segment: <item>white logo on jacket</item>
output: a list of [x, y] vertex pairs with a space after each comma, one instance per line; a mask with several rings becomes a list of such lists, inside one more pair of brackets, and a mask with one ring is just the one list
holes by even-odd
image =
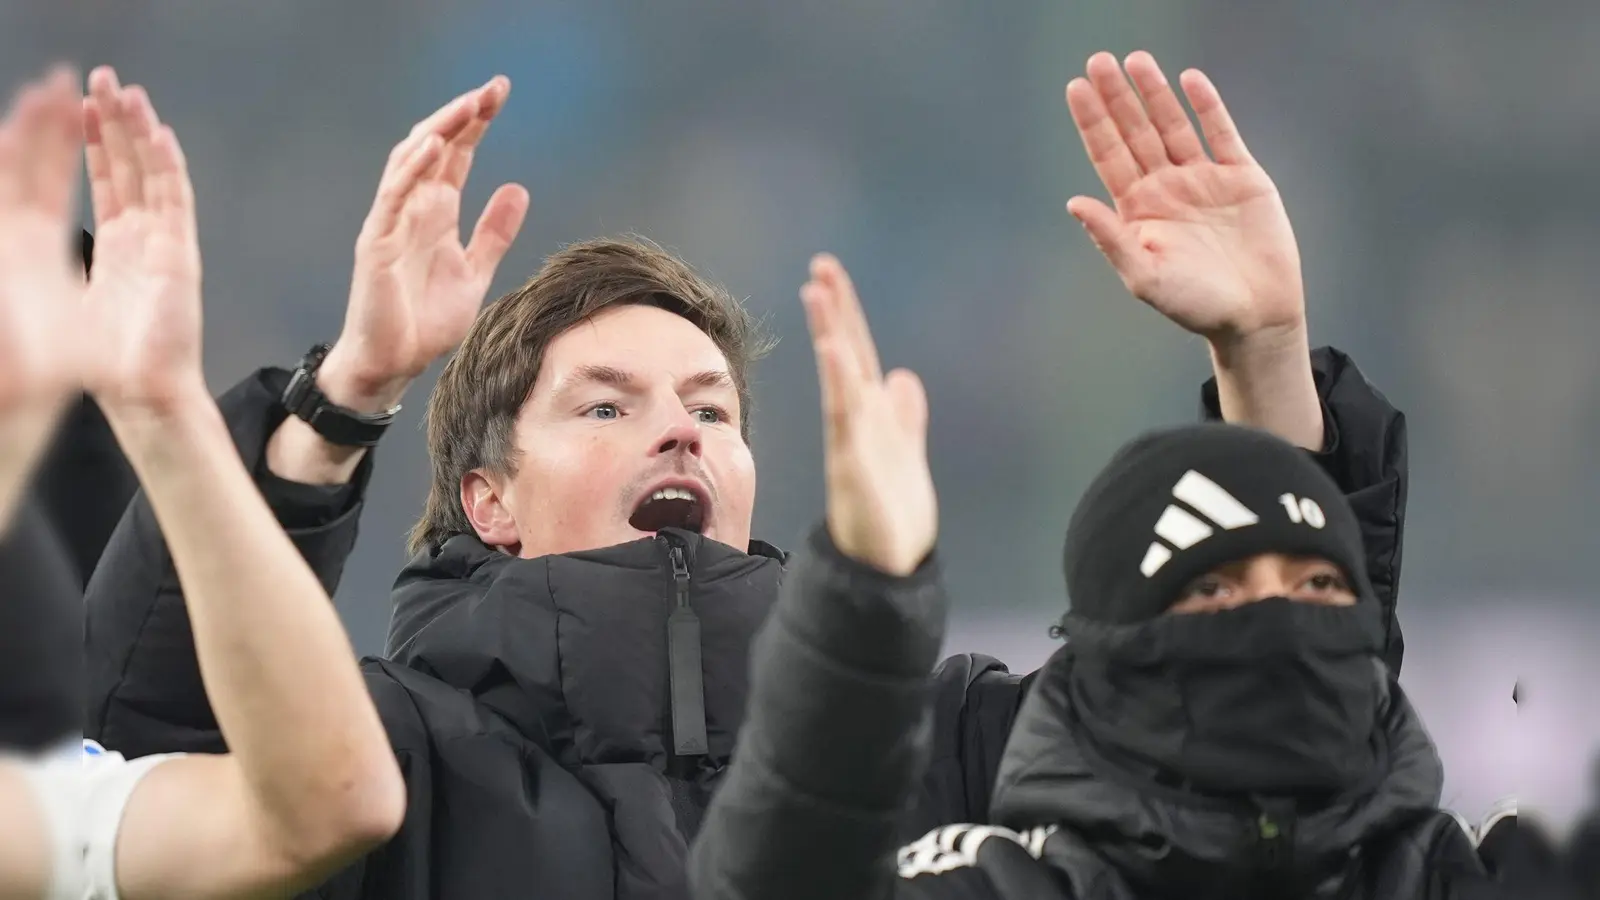
[[898, 873], [901, 878], [909, 879], [926, 874], [942, 874], [955, 869], [974, 867], [977, 863], [977, 854], [983, 843], [991, 838], [1000, 838], [1018, 844], [1036, 860], [1041, 856], [1045, 840], [1059, 829], [1054, 825], [1036, 827], [1020, 833], [1003, 827], [987, 825], [957, 824], [935, 829], [916, 841], [903, 847], [898, 854]]

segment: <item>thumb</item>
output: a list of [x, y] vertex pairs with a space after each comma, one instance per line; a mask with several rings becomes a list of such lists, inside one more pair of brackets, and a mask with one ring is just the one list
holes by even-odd
[[1131, 286], [1144, 280], [1145, 271], [1148, 267], [1148, 253], [1138, 242], [1133, 232], [1109, 206], [1094, 198], [1079, 196], [1073, 198], [1067, 205], [1068, 212], [1084, 227], [1092, 241], [1126, 283]]
[[466, 249], [466, 254], [476, 274], [486, 282], [491, 281], [498, 266], [519, 233], [529, 208], [529, 195], [527, 189], [518, 184], [505, 184], [495, 191], [479, 218]]
[[917, 438], [919, 444], [925, 450], [929, 414], [926, 391], [923, 383], [915, 373], [907, 369], [900, 368], [891, 371], [885, 376], [884, 385], [889, 397], [894, 416], [901, 427]]

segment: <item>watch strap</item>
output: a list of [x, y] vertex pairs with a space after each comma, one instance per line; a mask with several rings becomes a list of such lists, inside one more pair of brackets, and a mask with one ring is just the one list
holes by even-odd
[[330, 349], [329, 345], [322, 343], [312, 347], [293, 370], [289, 383], [281, 398], [282, 404], [289, 414], [305, 422], [324, 439], [335, 445], [355, 447], [371, 447], [376, 445], [401, 409], [399, 405], [378, 413], [363, 413], [332, 403], [317, 385], [316, 376]]

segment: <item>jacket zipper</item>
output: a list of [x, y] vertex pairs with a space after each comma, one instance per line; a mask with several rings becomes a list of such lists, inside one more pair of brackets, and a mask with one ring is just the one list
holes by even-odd
[[702, 649], [699, 619], [689, 602], [691, 577], [684, 547], [672, 537], [666, 537], [675, 588], [675, 605], [667, 620], [668, 638], [672, 752], [675, 757], [704, 756], [708, 749], [702, 669]]

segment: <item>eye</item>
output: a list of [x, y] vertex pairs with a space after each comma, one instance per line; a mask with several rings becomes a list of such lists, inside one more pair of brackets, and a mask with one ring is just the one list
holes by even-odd
[[1331, 572], [1322, 572], [1313, 575], [1305, 581], [1305, 586], [1314, 591], [1322, 592], [1349, 591], [1350, 587], [1346, 581], [1341, 575]]
[[1225, 596], [1230, 589], [1222, 580], [1214, 576], [1203, 576], [1190, 584], [1183, 592], [1183, 598], [1195, 598], [1214, 599]]
[[699, 408], [693, 411], [698, 420], [703, 424], [714, 424], [727, 421], [728, 417], [724, 411], [718, 408], [708, 406]]
[[621, 416], [621, 411], [615, 403], [609, 402], [603, 402], [590, 407], [585, 411], [585, 415], [592, 418], [605, 421], [617, 419]]

